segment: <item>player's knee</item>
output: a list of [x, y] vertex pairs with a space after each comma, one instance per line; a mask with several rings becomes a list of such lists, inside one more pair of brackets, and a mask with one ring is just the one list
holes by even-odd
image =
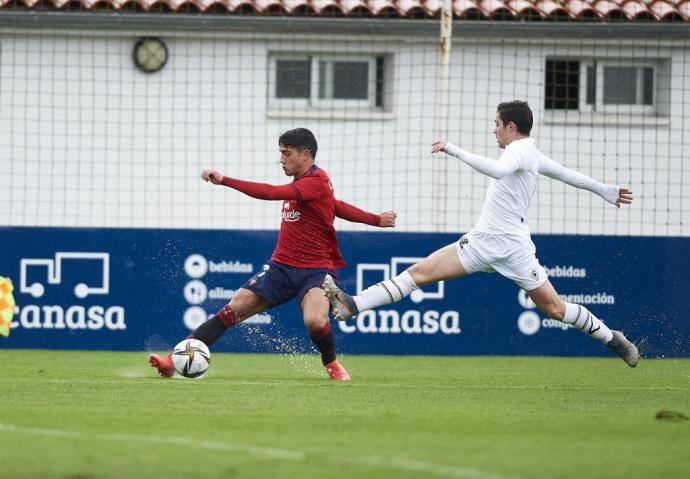
[[306, 328], [310, 331], [318, 331], [322, 330], [329, 321], [328, 317], [320, 314], [305, 314], [303, 319]]
[[236, 291], [229, 305], [239, 318], [244, 319], [256, 313], [256, 309], [260, 309], [260, 298], [250, 291], [241, 288]]

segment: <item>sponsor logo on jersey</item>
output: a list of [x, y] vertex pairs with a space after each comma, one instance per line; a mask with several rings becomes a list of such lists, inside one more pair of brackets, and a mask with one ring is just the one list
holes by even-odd
[[298, 211], [290, 210], [292, 211], [283, 211], [282, 214], [282, 219], [285, 221], [291, 222], [295, 222], [299, 220], [300, 218], [301, 213]]
[[283, 205], [281, 216], [283, 221], [294, 222], [298, 221], [300, 218], [301, 212], [291, 209], [291, 203], [286, 200]]

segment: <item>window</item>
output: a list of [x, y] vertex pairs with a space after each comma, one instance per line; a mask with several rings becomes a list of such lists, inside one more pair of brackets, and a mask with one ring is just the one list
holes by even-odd
[[310, 65], [308, 60], [276, 60], [276, 87], [275, 96], [278, 98], [310, 98], [311, 94], [310, 69]]
[[[570, 110], [584, 113], [591, 112], [623, 114], [663, 114], [662, 96], [668, 95], [669, 82], [668, 76], [662, 72], [669, 70], [669, 61], [637, 59], [631, 60], [607, 59], [603, 60], [578, 59], [547, 59], [545, 71], [545, 107], [546, 111]], [[660, 84], [665, 84], [665, 88], [660, 88]]]
[[554, 60], [547, 60], [546, 65], [546, 76], [545, 80], [546, 90], [545, 94], [546, 104], [544, 108], [554, 110], [578, 110], [580, 78], [580, 61]]
[[652, 67], [613, 66], [605, 66], [602, 68], [603, 82], [603, 93], [602, 100], [605, 105], [653, 105], [653, 85], [654, 73]]
[[361, 108], [371, 110], [382, 109], [384, 101], [384, 88], [385, 56], [317, 55], [297, 55], [275, 54], [269, 57], [269, 102], [270, 106], [301, 107], [308, 109], [338, 109]]
[[370, 64], [365, 61], [320, 61], [318, 70], [319, 78], [319, 99], [354, 99], [365, 100], [369, 98], [368, 89]]

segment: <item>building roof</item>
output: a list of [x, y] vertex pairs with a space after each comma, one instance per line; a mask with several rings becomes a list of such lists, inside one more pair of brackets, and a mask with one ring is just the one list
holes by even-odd
[[[347, 17], [423, 19], [436, 18], [440, 15], [442, 0], [437, 0], [0, 0], [0, 11], [14, 10], [77, 12], [99, 12], [110, 11], [123, 12], [229, 14], [235, 15]], [[639, 22], [686, 22], [690, 20], [690, 0], [453, 0], [454, 17], [461, 20], [538, 21], [608, 21]]]

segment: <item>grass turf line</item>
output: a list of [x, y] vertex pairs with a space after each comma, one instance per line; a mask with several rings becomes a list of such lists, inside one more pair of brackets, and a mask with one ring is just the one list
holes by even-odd
[[317, 356], [249, 355], [213, 354], [211, 371], [201, 380], [163, 380], [146, 364], [147, 353], [79, 352], [75, 351], [0, 350], [2, 404], [0, 411], [1, 478], [80, 478], [216, 477], [259, 478], [432, 478], [455, 477], [475, 479], [604, 478], [681, 478], [690, 475], [690, 421], [664, 421], [654, 418], [658, 410], [672, 410], [690, 417], [690, 359], [643, 360], [635, 370], [612, 358], [342, 356], [341, 360], [353, 376], [352, 383], [338, 383], [328, 380]]

